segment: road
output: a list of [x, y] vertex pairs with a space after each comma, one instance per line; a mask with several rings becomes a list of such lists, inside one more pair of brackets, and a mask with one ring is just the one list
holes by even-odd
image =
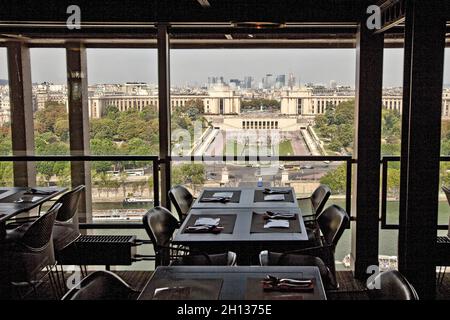
[[[260, 168], [251, 166], [227, 164], [226, 165], [230, 184], [237, 186], [252, 186], [256, 185], [258, 175], [262, 175], [264, 181], [281, 181], [281, 175], [282, 171], [278, 168], [278, 164], [270, 170], [264, 167]], [[290, 181], [312, 180], [318, 180], [329, 171], [334, 169], [342, 163], [340, 162], [332, 162], [328, 165], [321, 161], [304, 161], [306, 162], [297, 163], [301, 166], [313, 167], [310, 169], [289, 169], [288, 172]], [[210, 164], [206, 163], [207, 180], [210, 182], [215, 182], [220, 183], [222, 176], [222, 171], [225, 165], [223, 164]]]

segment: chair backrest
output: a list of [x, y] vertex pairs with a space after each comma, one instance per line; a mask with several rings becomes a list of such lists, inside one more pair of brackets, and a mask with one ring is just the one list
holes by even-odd
[[379, 288], [369, 290], [369, 293], [372, 299], [381, 300], [419, 300], [417, 293], [414, 288], [401, 273], [395, 270], [381, 272], [374, 280], [374, 284], [379, 286]]
[[113, 273], [108, 271], [96, 271], [85, 278], [81, 280], [81, 282], [67, 292], [61, 300], [128, 300], [135, 299], [138, 293], [134, 290], [124, 281], [120, 277]]
[[215, 254], [211, 254], [207, 255], [206, 253], [200, 254], [196, 253], [183, 256], [173, 261], [170, 265], [199, 266], [213, 265], [216, 266], [232, 266], [236, 265], [237, 256], [236, 253], [230, 251], [223, 253]]
[[174, 205], [179, 217], [179, 221], [183, 221], [191, 207], [194, 200], [193, 196], [187, 188], [181, 185], [178, 185], [172, 188], [171, 188], [168, 194], [170, 199]]
[[331, 189], [326, 185], [321, 185], [315, 189], [311, 196], [311, 201], [315, 212], [314, 212], [316, 216], [320, 215], [324, 208], [327, 201], [331, 194]]
[[55, 202], [54, 206], [58, 204], [62, 205], [58, 212], [56, 220], [62, 222], [66, 222], [74, 217], [78, 210], [78, 206], [82, 191], [85, 187], [84, 185], [80, 185], [75, 188], [64, 194]]
[[143, 220], [144, 227], [154, 246], [156, 256], [157, 264], [168, 265], [170, 262], [170, 250], [164, 247], [169, 246], [174, 232], [179, 226], [178, 222], [171, 212], [165, 208], [157, 206], [151, 209], [144, 215]]
[[61, 207], [61, 204], [55, 205], [49, 210], [44, 214], [34, 221], [32, 223], [27, 229], [24, 233], [20, 240], [20, 242], [26, 246], [34, 251], [38, 251], [43, 249], [47, 247], [51, 240], [52, 235], [53, 227], [58, 211]]
[[324, 210], [317, 219], [320, 228], [322, 232], [324, 238], [327, 244], [331, 245], [332, 244], [336, 246], [339, 240], [348, 224], [350, 220], [349, 216], [344, 209], [336, 205], [332, 205]]
[[448, 236], [450, 239], [450, 216], [449, 218], [448, 231], [447, 237]]
[[445, 186], [442, 186], [442, 190], [443, 190], [446, 196], [447, 200], [450, 206], [450, 189]]

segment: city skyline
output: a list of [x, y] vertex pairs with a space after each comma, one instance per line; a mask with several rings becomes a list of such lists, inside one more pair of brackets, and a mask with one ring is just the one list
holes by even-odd
[[[171, 83], [175, 86], [193, 85], [200, 86], [208, 83], [208, 77], [221, 76], [227, 80], [234, 79], [243, 79], [247, 76], [252, 76], [257, 84], [267, 74], [279, 75], [292, 73], [300, 84], [311, 83], [328, 85], [332, 79], [339, 85], [355, 87], [355, 49], [201, 49], [179, 50], [171, 50]], [[157, 83], [156, 49], [88, 49], [88, 80], [90, 84], [136, 82]], [[51, 82], [57, 84], [65, 84], [65, 51], [61, 48], [32, 48], [31, 53], [32, 75], [33, 83]], [[385, 49], [383, 87], [402, 87], [403, 49]], [[7, 79], [7, 70], [6, 63], [0, 63], [0, 79]], [[447, 67], [444, 71], [444, 84], [450, 84], [450, 72]], [[6, 48], [0, 48], [0, 61], [6, 62]], [[446, 50], [445, 60], [450, 62], [450, 50]]]

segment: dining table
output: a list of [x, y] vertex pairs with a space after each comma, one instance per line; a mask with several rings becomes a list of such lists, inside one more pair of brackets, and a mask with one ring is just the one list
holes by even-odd
[[[318, 267], [312, 266], [189, 266], [158, 266], [139, 295], [138, 300], [268, 300], [327, 300], [327, 298]], [[299, 285], [284, 286], [279, 284], [288, 283], [295, 283], [297, 281], [306, 283]], [[267, 279], [276, 279], [276, 281], [267, 283]]]
[[3, 238], [6, 233], [6, 222], [21, 214], [29, 211], [40, 206], [46, 202], [51, 200], [60, 195], [68, 190], [68, 188], [64, 187], [2, 187], [0, 189], [0, 239]]
[[[231, 251], [237, 253], [239, 265], [251, 265], [259, 262], [258, 255], [260, 251], [267, 250], [283, 252], [302, 248], [310, 241], [301, 212], [295, 197], [295, 191], [291, 188], [271, 188], [272, 192], [264, 195], [265, 188], [205, 188], [194, 203], [187, 216], [175, 235], [172, 244], [186, 246], [195, 251], [210, 253], [216, 253]], [[218, 232], [194, 232], [198, 222], [206, 218], [216, 222], [220, 228]], [[227, 195], [228, 201], [211, 201], [219, 196]], [[280, 200], [265, 200], [267, 195], [279, 195], [283, 196], [275, 198]], [[277, 194], [276, 190], [283, 193]], [[201, 201], [206, 197], [207, 201]]]

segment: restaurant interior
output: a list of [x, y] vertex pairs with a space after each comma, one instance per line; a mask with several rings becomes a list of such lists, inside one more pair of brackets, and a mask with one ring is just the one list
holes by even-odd
[[[450, 194], [446, 180], [441, 178], [442, 164], [450, 160], [441, 150], [445, 50], [450, 44], [450, 2], [442, 0], [289, 0], [239, 1], [199, 0], [73, 1], [49, 0], [45, 2], [22, 0], [3, 3], [0, 12], [0, 48], [6, 52], [0, 66], [7, 69], [10, 107], [10, 151], [0, 154], [0, 164], [11, 165], [12, 178], [0, 186], [0, 299], [14, 300], [447, 300], [450, 296], [450, 228], [447, 217], [441, 218], [439, 199]], [[355, 53], [354, 142], [350, 154], [216, 155], [174, 155], [172, 140], [175, 108], [171, 105], [173, 69], [179, 67], [171, 58], [176, 50], [220, 50], [352, 49]], [[90, 67], [89, 50], [152, 50], [155, 54], [156, 95], [159, 103], [156, 114], [157, 150], [151, 153], [96, 153], [91, 138], [91, 92], [87, 77]], [[37, 153], [36, 124], [31, 52], [43, 48], [63, 50], [66, 63], [68, 153]], [[322, 179], [304, 193], [287, 179], [281, 184], [269, 175], [249, 183], [196, 183], [188, 179], [179, 183], [176, 165], [204, 164], [208, 167], [244, 162], [239, 170], [262, 170], [257, 164], [268, 163], [279, 168], [301, 163], [342, 164], [344, 186], [340, 194]], [[108, 187], [96, 188], [103, 176], [93, 173], [101, 164], [120, 163], [144, 163], [152, 183], [146, 182], [153, 202], [142, 206], [135, 219], [96, 219], [94, 213], [99, 208], [93, 199], [97, 194], [113, 192]], [[391, 49], [402, 50], [402, 102], [399, 154], [382, 155], [382, 109], [384, 52]], [[389, 220], [388, 170], [393, 164], [398, 165], [398, 220]], [[39, 183], [44, 164], [67, 163], [68, 181]], [[397, 261], [395, 267], [380, 270], [381, 243], [389, 232]], [[344, 241], [348, 247], [348, 267], [344, 268], [338, 256]], [[81, 21], [70, 18], [80, 9]], [[291, 171], [313, 168], [292, 166]], [[139, 174], [134, 174], [128, 181], [140, 179]]]

